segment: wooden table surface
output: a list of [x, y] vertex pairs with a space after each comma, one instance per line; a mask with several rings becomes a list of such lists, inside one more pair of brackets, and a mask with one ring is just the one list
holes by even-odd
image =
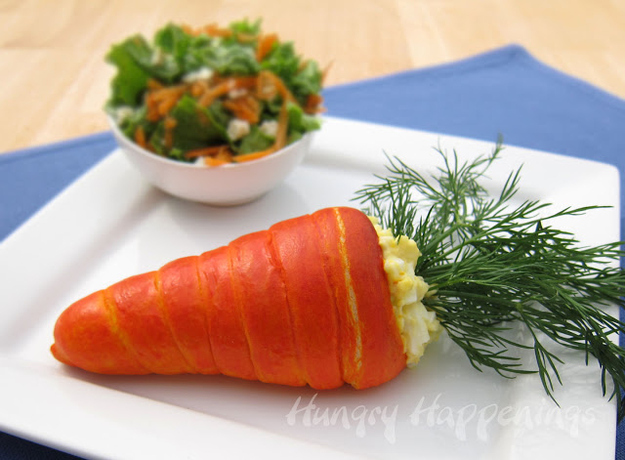
[[325, 84], [333, 85], [456, 60], [511, 43], [520, 44], [545, 63], [589, 82], [625, 99], [625, 0], [289, 0], [54, 0], [0, 0], [0, 105], [2, 117], [0, 124], [0, 153], [107, 130], [102, 107], [106, 100], [113, 69], [102, 60], [111, 44], [137, 32], [151, 37], [155, 30], [170, 21], [198, 26], [213, 22], [225, 25], [234, 20], [263, 18], [263, 30], [277, 32], [282, 39], [294, 41], [299, 53], [323, 64], [334, 63]]

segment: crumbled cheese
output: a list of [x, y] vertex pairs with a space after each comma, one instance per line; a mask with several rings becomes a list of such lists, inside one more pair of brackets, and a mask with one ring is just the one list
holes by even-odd
[[247, 90], [244, 88], [240, 88], [236, 89], [237, 88], [230, 90], [228, 93], [228, 97], [231, 99], [235, 99], [244, 95], [247, 94]]
[[187, 83], [191, 83], [202, 80], [207, 80], [211, 78], [213, 74], [213, 70], [207, 67], [200, 67], [200, 68], [186, 74], [182, 77], [183, 82]]
[[135, 111], [132, 107], [128, 106], [121, 106], [116, 108], [113, 114], [113, 117], [117, 123], [117, 124], [121, 124], [122, 123], [127, 119], [133, 116], [135, 112]]
[[375, 218], [370, 218], [378, 234], [380, 245], [383, 251], [384, 263], [384, 269], [387, 274], [391, 295], [391, 302], [404, 346], [408, 368], [416, 365], [423, 354], [427, 345], [438, 338], [443, 329], [434, 312], [427, 309], [421, 301], [428, 291], [429, 287], [422, 277], [414, 275], [417, 261], [421, 254], [415, 242], [406, 236], [396, 238], [389, 229], [383, 229]]
[[274, 120], [266, 120], [260, 124], [259, 128], [261, 132], [268, 136], [274, 137], [275, 138], [277, 134], [278, 126], [278, 122]]
[[156, 47], [152, 53], [150, 61], [151, 65], [157, 65], [161, 64], [164, 58], [164, 54], [162, 50], [163, 49]]
[[235, 141], [249, 134], [250, 130], [250, 126], [249, 122], [237, 118], [233, 118], [229, 123], [227, 129], [227, 134], [230, 140]]
[[198, 156], [192, 164], [196, 166], [206, 166], [206, 157], [204, 156]]

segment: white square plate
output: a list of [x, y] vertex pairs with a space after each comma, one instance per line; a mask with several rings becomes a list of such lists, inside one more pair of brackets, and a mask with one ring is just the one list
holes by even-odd
[[[278, 188], [254, 203], [234, 208], [215, 208], [171, 198], [146, 183], [117, 150], [82, 177], [0, 245], [0, 429], [80, 456], [122, 459], [149, 458], [265, 457], [280, 458], [356, 457], [443, 459], [519, 459], [523, 458], [614, 459], [615, 405], [602, 396], [597, 366], [585, 366], [580, 355], [563, 353], [567, 363], [562, 369], [565, 386], [556, 390], [559, 408], [546, 396], [537, 375], [506, 380], [491, 373], [475, 371], [461, 351], [444, 337], [429, 348], [416, 370], [407, 370], [385, 385], [361, 392], [346, 387], [326, 392], [269, 385], [217, 376], [99, 376], [61, 366], [49, 353], [54, 322], [62, 310], [74, 300], [135, 273], [153, 270], [174, 258], [205, 252], [250, 231], [263, 229], [280, 220], [334, 205], [353, 205], [354, 192], [384, 172], [385, 152], [423, 171], [431, 171], [441, 159], [432, 148], [455, 149], [464, 159], [492, 151], [492, 143], [327, 117], [305, 162]], [[581, 243], [595, 245], [619, 240], [619, 171], [608, 165], [508, 146], [489, 172], [491, 187], [500, 187], [510, 171], [523, 164], [520, 199], [541, 199], [558, 207], [602, 204], [613, 206], [579, 218], [563, 220], [558, 224], [574, 232]]]

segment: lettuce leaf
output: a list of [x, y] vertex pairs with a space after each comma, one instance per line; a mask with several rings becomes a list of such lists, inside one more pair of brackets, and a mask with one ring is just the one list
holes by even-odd
[[311, 60], [307, 61], [302, 65], [301, 58], [295, 52], [294, 46], [292, 42], [286, 42], [275, 45], [272, 49], [261, 63], [261, 67], [274, 73], [279, 76], [300, 104], [304, 105], [308, 95], [320, 93], [322, 85], [322, 74], [316, 62]]
[[[223, 75], [249, 75], [257, 73], [259, 68], [255, 58], [254, 46], [250, 45], [243, 45], [233, 38], [226, 39], [218, 38], [211, 38], [205, 35], [192, 36], [185, 32], [180, 26], [170, 24], [155, 34], [154, 44], [162, 53], [165, 59], [173, 59], [179, 70], [177, 77], [203, 67], [207, 67]], [[255, 28], [246, 23], [241, 23], [236, 27], [239, 34], [247, 31], [254, 32]]]
[[[117, 67], [117, 73], [112, 80], [110, 97], [104, 108], [115, 117], [130, 107], [133, 115], [119, 118], [120, 127], [131, 140], [140, 125], [155, 153], [185, 161], [184, 152], [208, 146], [228, 143], [235, 154], [248, 153], [268, 148], [276, 140], [261, 131], [257, 125], [251, 126], [250, 134], [235, 142], [230, 141], [227, 135], [227, 127], [234, 115], [223, 107], [219, 99], [207, 108], [199, 106], [197, 100], [188, 93], [182, 96], [167, 115], [177, 121], [172, 133], [173, 145], [166, 147], [164, 121], [148, 121], [144, 98], [149, 80], [154, 79], [167, 86], [180, 84], [185, 74], [207, 67], [222, 76], [242, 76], [255, 75], [265, 68], [280, 77], [300, 104], [289, 104], [288, 143], [299, 139], [304, 133], [321, 127], [318, 119], [305, 114], [300, 106], [305, 104], [307, 96], [321, 92], [321, 73], [315, 61], [302, 62], [291, 42], [276, 42], [260, 64], [256, 59], [256, 49], [261, 32], [261, 21], [251, 22], [247, 20], [230, 23], [231, 36], [211, 38], [205, 34], [190, 34], [181, 26], [170, 23], [156, 32], [151, 43], [138, 34], [112, 46], [106, 57], [107, 62]], [[261, 108], [259, 115], [260, 122], [277, 119], [283, 103], [281, 96], [268, 101], [258, 101]]]
[[134, 111], [131, 115], [125, 118], [119, 125], [120, 129], [128, 138], [133, 139], [136, 129], [140, 126], [143, 128], [144, 132], [150, 134], [155, 128], [155, 124], [150, 122], [146, 118], [146, 114], [147, 110], [145, 106], [143, 106], [138, 109]]
[[311, 94], [318, 94], [322, 88], [322, 73], [320, 70], [316, 61], [310, 60], [305, 63], [305, 64], [301, 70], [293, 76], [291, 83], [293, 93], [300, 97], [306, 97]]
[[[252, 23], [247, 19], [239, 21], [235, 21], [229, 24], [229, 28], [233, 33], [232, 41], [238, 41], [239, 36], [252, 37], [259, 37], [261, 30], [262, 20], [258, 19]], [[254, 42], [250, 40], [250, 46], [255, 46]]]
[[148, 80], [150, 76], [149, 72], [140, 63], [142, 57], [151, 56], [152, 51], [149, 45], [142, 36], [134, 36], [119, 44], [113, 46], [106, 57], [106, 61], [116, 66], [118, 70], [111, 83], [111, 95], [109, 101], [109, 105], [114, 106], [120, 106], [124, 105], [133, 107], [139, 105]]
[[142, 97], [147, 85], [147, 81], [151, 78], [155, 78], [165, 83], [172, 83], [178, 79], [182, 71], [181, 67], [172, 54], [154, 48], [141, 36], [137, 35], [129, 38], [119, 44], [113, 45], [106, 57], [106, 61], [117, 67], [117, 72], [111, 83], [111, 95], [107, 105], [114, 107], [123, 105], [135, 107], [142, 103]]
[[[171, 63], [175, 63], [176, 73], [171, 75], [176, 79], [188, 71], [187, 66], [187, 61], [186, 57], [190, 50], [194, 44], [194, 37], [186, 33], [180, 26], [173, 24], [169, 24], [155, 33], [154, 42], [155, 49], [158, 49], [157, 54], [163, 61], [168, 61]], [[170, 64], [173, 70], [174, 66]]]
[[188, 95], [184, 95], [170, 112], [169, 117], [174, 118], [177, 122], [173, 132], [173, 145], [168, 149], [164, 144], [165, 135], [164, 120], [154, 126], [149, 134], [149, 141], [154, 151], [159, 154], [180, 160], [186, 161], [183, 155], [187, 151], [201, 148], [211, 145], [225, 144], [227, 140], [226, 129], [229, 117], [219, 101], [207, 108], [201, 107], [194, 98]]
[[163, 51], [173, 55], [177, 62], [182, 62], [182, 59], [189, 48], [193, 39], [193, 37], [185, 32], [180, 26], [171, 23], [157, 31], [154, 37], [154, 45]]
[[256, 59], [255, 53], [253, 48], [239, 45], [238, 43], [230, 43], [224, 42], [219, 46], [210, 46], [196, 49], [193, 54], [195, 59], [195, 63], [198, 67], [205, 66], [212, 69], [222, 75], [253, 75], [259, 72], [260, 67]]
[[255, 152], [267, 149], [274, 143], [275, 138], [264, 133], [256, 125], [252, 125], [249, 134], [242, 138], [239, 145], [235, 147], [236, 153], [243, 154]]
[[229, 117], [219, 102], [215, 102], [209, 108], [204, 108], [198, 105], [196, 100], [188, 95], [184, 95], [170, 113], [170, 116], [177, 121], [173, 134], [174, 143], [173, 147], [186, 151], [227, 142], [226, 128]]
[[281, 78], [287, 86], [291, 89], [291, 80], [293, 75], [296, 74], [300, 65], [300, 58], [295, 54], [294, 45], [290, 42], [276, 43], [271, 50], [263, 60], [261, 63], [261, 68], [272, 72]]
[[296, 104], [289, 103], [287, 106], [288, 119], [289, 119], [287, 135], [287, 142], [290, 143], [300, 139], [305, 133], [315, 130], [320, 129], [321, 125], [321, 122], [319, 118], [305, 113], [301, 107]]

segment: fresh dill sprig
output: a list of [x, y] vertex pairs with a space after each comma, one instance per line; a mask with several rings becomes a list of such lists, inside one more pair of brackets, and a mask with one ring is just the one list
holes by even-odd
[[[382, 225], [392, 230], [395, 236], [406, 235], [415, 240], [422, 253], [415, 270], [431, 287], [423, 302], [435, 313], [451, 339], [462, 348], [476, 369], [490, 367], [504, 377], [537, 372], [547, 394], [554, 400], [555, 383], [562, 384], [559, 367], [562, 362], [550, 341], [584, 353], [588, 364], [594, 356], [601, 369], [601, 383], [603, 394], [617, 399], [619, 421], [625, 416], [625, 350], [613, 342], [614, 334], [625, 333], [625, 324], [604, 311], [607, 305], [625, 306], [625, 272], [617, 263], [625, 255], [621, 242], [583, 248], [573, 234], [552, 227], [553, 221], [564, 216], [581, 216], [602, 206], [568, 208], [553, 212], [550, 204], [537, 201], [525, 201], [518, 205], [511, 203], [519, 188], [522, 168], [511, 172], [497, 196], [492, 197], [481, 183], [490, 165], [499, 157], [503, 148], [500, 140], [491, 153], [462, 163], [455, 151], [450, 156], [438, 148], [443, 164], [432, 176], [420, 173], [397, 158], [389, 159], [388, 174], [379, 178], [379, 183], [367, 185], [355, 194], [366, 212], [377, 217]], [[533, 351], [536, 367], [528, 367], [519, 357], [519, 350]], [[523, 339], [511, 333], [511, 326], [520, 322], [530, 339]]]

